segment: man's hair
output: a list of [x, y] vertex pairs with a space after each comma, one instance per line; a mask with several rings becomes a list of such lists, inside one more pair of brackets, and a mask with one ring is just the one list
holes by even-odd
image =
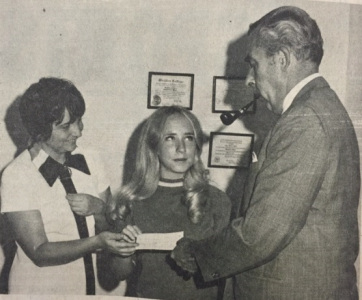
[[64, 79], [54, 78], [49, 78], [41, 78], [38, 82], [31, 85], [25, 92], [21, 98], [19, 109], [22, 121], [29, 134], [32, 139], [32, 142], [36, 142], [49, 139], [52, 133], [52, 127], [53, 123], [60, 124], [64, 118], [65, 108], [69, 112], [71, 124], [78, 118], [82, 117], [85, 111], [85, 103], [81, 94], [72, 82]]
[[260, 47], [264, 49], [268, 55], [272, 55], [286, 47], [293, 53], [297, 60], [310, 61], [319, 66], [323, 56], [323, 41], [320, 30], [316, 22], [303, 10], [299, 8], [291, 6], [284, 6], [273, 10], [254, 23], [250, 25], [248, 33], [251, 39], [251, 47]]

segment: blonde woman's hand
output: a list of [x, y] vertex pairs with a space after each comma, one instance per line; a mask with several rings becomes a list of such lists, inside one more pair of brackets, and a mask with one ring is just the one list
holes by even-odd
[[141, 234], [142, 233], [140, 229], [137, 226], [133, 225], [127, 225], [122, 231], [121, 233], [122, 237], [120, 241], [118, 250], [117, 254], [123, 257], [127, 257], [130, 256], [135, 253], [136, 249], [138, 245], [137, 240], [137, 236]]
[[123, 236], [123, 240], [130, 243], [136, 243], [137, 239], [137, 236], [141, 234], [142, 233], [140, 229], [135, 225], [127, 225], [122, 231]]
[[104, 231], [97, 235], [98, 240], [100, 245], [100, 248], [121, 256], [123, 257], [127, 257], [131, 255], [135, 252], [136, 248], [139, 245], [135, 242], [131, 243], [125, 240], [125, 235], [122, 233], [114, 233], [106, 231]]

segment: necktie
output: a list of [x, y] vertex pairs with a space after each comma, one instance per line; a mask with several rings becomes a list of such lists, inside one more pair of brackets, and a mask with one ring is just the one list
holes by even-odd
[[[59, 176], [61, 182], [67, 194], [68, 193], [77, 193], [76, 189], [71, 178], [71, 170], [67, 166], [69, 164], [67, 159], [66, 165], [62, 165], [54, 160], [49, 156], [46, 161], [39, 169], [39, 170], [47, 181], [50, 186], [54, 183], [53, 181], [50, 185], [49, 178], [55, 178], [55, 179]], [[95, 278], [92, 257], [90, 252], [83, 257], [85, 269], [86, 279], [86, 295], [95, 295]], [[78, 215], [73, 212], [77, 226], [78, 232], [81, 239], [89, 237], [89, 234], [85, 217]], [[89, 172], [86, 173], [90, 174], [87, 166], [86, 165], [83, 155], [79, 157], [83, 158], [79, 160], [82, 165], [84, 160], [85, 166], [84, 168]]]

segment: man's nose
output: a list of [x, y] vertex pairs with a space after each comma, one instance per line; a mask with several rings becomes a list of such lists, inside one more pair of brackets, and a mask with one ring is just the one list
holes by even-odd
[[255, 88], [255, 81], [254, 72], [253, 68], [250, 68], [245, 81], [246, 86], [250, 87]]

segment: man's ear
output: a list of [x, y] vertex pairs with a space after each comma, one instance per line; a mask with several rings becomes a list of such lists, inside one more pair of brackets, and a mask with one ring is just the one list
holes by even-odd
[[285, 47], [282, 47], [277, 54], [277, 58], [280, 65], [282, 69], [283, 70], [287, 70], [291, 62], [291, 54], [289, 49]]

